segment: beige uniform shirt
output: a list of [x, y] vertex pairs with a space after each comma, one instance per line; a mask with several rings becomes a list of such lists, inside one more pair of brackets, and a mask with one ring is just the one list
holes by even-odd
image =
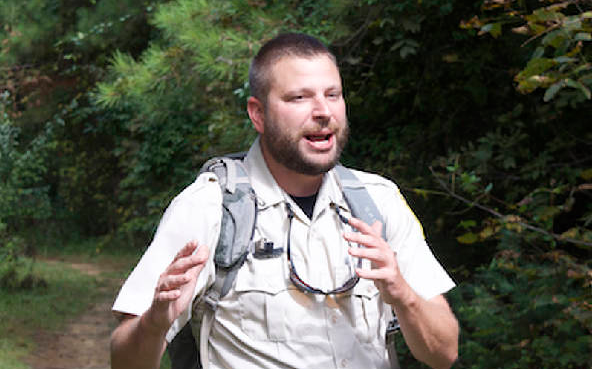
[[[341, 286], [352, 274], [358, 260], [348, 256], [347, 247], [357, 247], [343, 240], [342, 233], [350, 228], [341, 222], [331, 204], [336, 203], [346, 216], [350, 215], [335, 175], [331, 170], [325, 177], [317, 197], [312, 220], [308, 218], [284, 191], [279, 188], [266, 166], [257, 139], [244, 161], [258, 199], [259, 209], [254, 240], [273, 242], [274, 248], [283, 248], [284, 252], [273, 258], [257, 258], [252, 253], [238, 273], [234, 287], [219, 304], [209, 341], [210, 368], [388, 368], [384, 339], [386, 326], [390, 317], [390, 307], [383, 303], [372, 281], [362, 279], [353, 289], [345, 293], [331, 296], [313, 295], [301, 292], [290, 281], [286, 251], [289, 222], [285, 204], [289, 202], [295, 213], [290, 234], [292, 260], [300, 277], [311, 286], [327, 290]], [[210, 246], [217, 244], [221, 213], [221, 193], [211, 174], [204, 174], [174, 199], [167, 210], [151, 245], [122, 288], [112, 310], [138, 315], [142, 314], [150, 305], [158, 277], [185, 243], [193, 239]], [[427, 299], [446, 292], [455, 285], [434, 257], [424, 239], [421, 226], [407, 205], [395, 184], [377, 175], [353, 171], [364, 184], [383, 216], [386, 226], [387, 241], [395, 251], [401, 272], [408, 283], [419, 295]], [[195, 293], [199, 293], [213, 282], [215, 274], [212, 256], [199, 278]], [[167, 336], [169, 342], [190, 318], [190, 307], [172, 326]]]

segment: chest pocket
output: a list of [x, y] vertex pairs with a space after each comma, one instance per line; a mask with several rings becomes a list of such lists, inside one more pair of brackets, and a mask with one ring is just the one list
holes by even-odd
[[346, 293], [350, 298], [341, 301], [348, 306], [343, 306], [343, 310], [348, 310], [352, 319], [352, 324], [355, 328], [356, 335], [360, 342], [367, 343], [377, 343], [373, 341], [382, 339], [386, 328], [384, 316], [386, 306], [380, 298], [379, 291], [371, 280], [360, 279], [357, 285], [350, 291]]
[[234, 290], [240, 317], [242, 331], [254, 340], [280, 342], [288, 340], [293, 343], [302, 342], [310, 344], [326, 342], [327, 328], [326, 323], [324, 297], [304, 293], [295, 288], [290, 281], [286, 258], [285, 254], [280, 257], [265, 259], [249, 258], [238, 274]]
[[234, 291], [236, 296], [242, 331], [255, 340], [281, 341], [286, 339], [283, 327], [282, 295], [286, 292], [287, 288], [284, 269], [283, 256], [261, 259], [255, 258], [250, 255], [244, 265], [239, 271], [236, 279]]

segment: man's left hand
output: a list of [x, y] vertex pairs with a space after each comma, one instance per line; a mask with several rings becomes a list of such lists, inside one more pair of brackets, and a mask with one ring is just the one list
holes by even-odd
[[357, 243], [365, 247], [349, 248], [350, 255], [372, 261], [372, 269], [367, 269], [357, 268], [356, 272], [362, 278], [373, 280], [384, 302], [393, 305], [404, 304], [411, 291], [409, 286], [401, 275], [396, 258], [396, 254], [390, 247], [386, 241], [381, 237], [382, 223], [377, 221], [371, 226], [359, 219], [353, 217], [349, 219], [349, 224], [360, 232], [347, 232], [343, 235], [346, 240]]

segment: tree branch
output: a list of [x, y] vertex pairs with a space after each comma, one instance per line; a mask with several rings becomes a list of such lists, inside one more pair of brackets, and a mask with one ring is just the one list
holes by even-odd
[[[494, 210], [481, 204], [476, 201], [472, 201], [453, 192], [442, 180], [438, 178], [432, 167], [430, 165], [429, 169], [435, 179], [442, 188], [452, 197], [470, 206], [473, 206], [490, 214], [507, 222], [508, 216]], [[558, 241], [563, 241], [575, 244], [588, 246], [592, 246], [592, 242], [588, 242], [562, 236], [524, 222], [513, 220], [510, 223], [518, 224], [529, 230], [551, 237]]]

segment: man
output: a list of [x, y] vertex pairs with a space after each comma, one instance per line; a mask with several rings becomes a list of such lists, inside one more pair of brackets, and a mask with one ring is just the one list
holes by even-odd
[[[231, 291], [220, 301], [208, 342], [209, 368], [388, 368], [384, 336], [391, 309], [396, 313], [405, 340], [416, 358], [434, 368], [449, 368], [457, 357], [458, 324], [443, 295], [455, 285], [433, 256], [425, 242], [421, 226], [392, 182], [372, 174], [354, 171], [377, 205], [385, 223], [367, 224], [351, 216], [333, 169], [347, 140], [348, 128], [340, 74], [334, 56], [316, 39], [302, 34], [283, 34], [264, 45], [252, 62], [250, 73], [251, 96], [247, 106], [248, 114], [259, 136], [244, 161], [258, 204], [255, 239], [270, 244], [280, 252], [264, 259], [251, 254], [239, 271]], [[212, 248], [220, 232], [221, 194], [214, 175], [206, 172], [175, 198], [164, 215], [153, 242], [122, 289], [112, 309], [124, 317], [112, 336], [112, 365], [114, 369], [157, 368], [167, 344], [188, 320], [193, 299], [204, 292], [215, 280]], [[357, 276], [361, 277], [355, 287], [348, 284]]]

